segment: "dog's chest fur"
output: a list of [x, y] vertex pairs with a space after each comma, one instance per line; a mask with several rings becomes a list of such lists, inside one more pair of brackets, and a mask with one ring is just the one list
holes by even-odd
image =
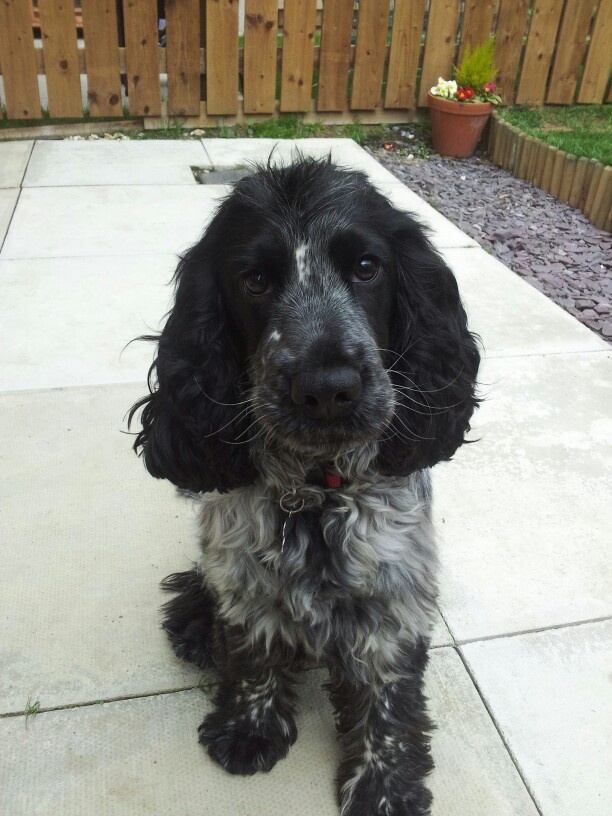
[[271, 650], [279, 641], [319, 660], [331, 655], [354, 674], [359, 674], [359, 664], [365, 662], [382, 678], [391, 678], [401, 648], [429, 635], [435, 604], [437, 563], [435, 539], [430, 520], [429, 472], [421, 472], [404, 479], [378, 479], [376, 483], [354, 484], [332, 491], [309, 485], [296, 493], [292, 506], [304, 508], [290, 516], [282, 510], [277, 495], [262, 482], [221, 495], [216, 493], [203, 496], [201, 515], [202, 545], [201, 570], [219, 600], [221, 617], [228, 623], [244, 627], [253, 643]]

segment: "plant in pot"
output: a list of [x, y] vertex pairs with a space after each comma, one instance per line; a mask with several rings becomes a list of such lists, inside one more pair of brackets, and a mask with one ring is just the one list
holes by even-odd
[[434, 149], [441, 155], [462, 158], [471, 156], [475, 150], [494, 105], [502, 102], [493, 81], [498, 71], [494, 66], [494, 39], [490, 38], [487, 42], [477, 46], [472, 50], [468, 44], [461, 65], [454, 68], [454, 80], [448, 81], [440, 77], [437, 85], [431, 88], [428, 95]]

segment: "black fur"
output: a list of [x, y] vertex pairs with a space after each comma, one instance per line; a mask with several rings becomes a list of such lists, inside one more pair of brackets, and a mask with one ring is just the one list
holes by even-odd
[[219, 626], [216, 602], [211, 592], [205, 585], [197, 571], [193, 570], [188, 572], [172, 574], [162, 581], [161, 586], [163, 590], [178, 593], [176, 597], [164, 604], [163, 609], [164, 617], [162, 625], [170, 640], [177, 656], [195, 664], [204, 670], [216, 665], [212, 646], [215, 636], [215, 629]]
[[[266, 327], [266, 302], [247, 309], [232, 284], [235, 268], [258, 264], [263, 256], [267, 269], [277, 257], [277, 268], [270, 271], [282, 286], [290, 254], [283, 241], [318, 220], [339, 263], [359, 237], [373, 232], [377, 254], [385, 256], [389, 268], [384, 287], [374, 298], [363, 288], [356, 293], [382, 347], [392, 383], [403, 397], [399, 400], [389, 433], [382, 441], [378, 462], [381, 474], [404, 475], [451, 458], [469, 430], [469, 420], [478, 401], [474, 391], [479, 355], [473, 335], [469, 333], [455, 278], [413, 217], [394, 208], [360, 173], [342, 171], [330, 163], [305, 159], [287, 168], [271, 167], [239, 181], [232, 195], [224, 201], [202, 238], [181, 260], [175, 274], [176, 302], [163, 330], [158, 340], [157, 356], [149, 373], [150, 393], [131, 408], [129, 421], [142, 407], [141, 426], [133, 448], [142, 454], [150, 474], [196, 492], [225, 491], [254, 482], [256, 475], [245, 441], [253, 421], [252, 410], [242, 408], [251, 384], [246, 366]], [[327, 222], [341, 207], [347, 240], [335, 239]], [[325, 345], [317, 349], [318, 356], [327, 354]], [[334, 343], [334, 330], [330, 325], [329, 341]]]
[[342, 805], [342, 792], [363, 766], [365, 742], [372, 755], [378, 757], [378, 761], [371, 763], [355, 785], [354, 806], [350, 812], [352, 816], [367, 816], [390, 813], [399, 816], [427, 816], [432, 796], [422, 781], [433, 769], [429, 735], [433, 727], [426, 710], [426, 703], [423, 691], [423, 675], [427, 660], [427, 644], [422, 639], [416, 646], [407, 648], [400, 666], [402, 678], [381, 688], [350, 683], [342, 671], [332, 667], [328, 688], [330, 699], [336, 711], [336, 723], [344, 750], [344, 757], [338, 772], [338, 801]]

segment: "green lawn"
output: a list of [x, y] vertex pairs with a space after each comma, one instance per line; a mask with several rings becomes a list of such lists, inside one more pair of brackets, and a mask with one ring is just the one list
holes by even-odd
[[612, 164], [612, 105], [575, 105], [571, 106], [549, 107], [542, 109], [531, 109], [519, 107], [500, 108], [499, 112], [502, 118], [528, 134], [579, 157], [593, 158], [607, 165]]

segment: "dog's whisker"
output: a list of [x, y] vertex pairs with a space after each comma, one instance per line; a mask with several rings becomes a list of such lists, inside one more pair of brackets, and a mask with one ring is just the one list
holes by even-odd
[[436, 393], [445, 390], [453, 385], [459, 378], [462, 374], [464, 369], [462, 367], [455, 377], [443, 386], [439, 388], [431, 389], [425, 389], [418, 387], [410, 377], [406, 374], [402, 372], [394, 372], [395, 376], [399, 376], [403, 377], [413, 383], [416, 390], [423, 394], [430, 393]]
[[[462, 400], [456, 402], [449, 405], [431, 405], [429, 402], [423, 403], [415, 399], [411, 394], [415, 392], [415, 389], [409, 389], [405, 387], [397, 385], [393, 385], [393, 390], [397, 395], [407, 399], [420, 406], [428, 409], [428, 413], [436, 414], [446, 412], [451, 409], [459, 406], [463, 404]], [[432, 392], [423, 392], [427, 394]]]
[[226, 444], [231, 445], [242, 446], [247, 445], [252, 443], [264, 434], [264, 429], [260, 428], [255, 435], [250, 438], [239, 441], [221, 439], [220, 441]]
[[229, 421], [219, 428], [212, 432], [208, 434], [204, 435], [199, 438], [204, 439], [210, 438], [218, 434], [225, 429], [231, 425], [239, 422], [241, 418], [245, 417], [252, 408], [248, 406], [241, 410], [236, 416], [231, 418]]
[[267, 433], [264, 439], [263, 446], [263, 452], [265, 452], [267, 447], [271, 441], [274, 437], [274, 433], [276, 430], [282, 423], [278, 421], [269, 428]]
[[395, 418], [404, 428], [410, 435], [422, 441], [430, 441], [435, 439], [435, 437], [427, 436], [422, 436], [416, 433], [413, 429], [409, 428], [400, 416], [396, 412]]
[[226, 407], [232, 407], [249, 403], [251, 401], [250, 398], [242, 401], [229, 403], [223, 402], [216, 400], [206, 393], [202, 387], [195, 374], [194, 375], [194, 380], [200, 391], [208, 400], [218, 405]]
[[[411, 405], [407, 404], [400, 399], [398, 399], [397, 404], [402, 406], [407, 411], [424, 416], [432, 416], [446, 413], [451, 407], [433, 407], [419, 402], [413, 398], [406, 394], [398, 394], [398, 396], [403, 397], [420, 406], [427, 409], [426, 411], [420, 411]], [[396, 387], [393, 389], [397, 391]]]
[[235, 438], [236, 442], [241, 439], [244, 435], [248, 435], [251, 430], [258, 425], [258, 420], [255, 418], [241, 433], [236, 435]]
[[423, 340], [423, 336], [419, 337], [414, 339], [409, 344], [401, 353], [397, 354], [397, 358], [389, 368], [385, 369], [387, 374], [395, 371], [395, 366], [422, 338]]

